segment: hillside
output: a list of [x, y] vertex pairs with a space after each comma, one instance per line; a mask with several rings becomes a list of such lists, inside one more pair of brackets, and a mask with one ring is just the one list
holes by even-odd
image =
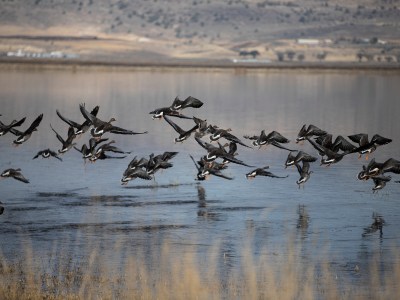
[[[339, 61], [343, 62], [370, 61], [392, 63], [400, 61], [400, 0], [375, 1], [371, 0], [359, 1], [331, 1], [309, 0], [287, 1], [227, 0], [138, 0], [132, 1], [103, 0], [99, 1], [89, 0], [0, 0], [0, 49], [3, 59], [7, 54], [16, 57], [52, 58], [84, 60], [144, 62], [148, 61], [159, 62], [171, 60], [210, 60], [239, 59], [239, 51], [255, 51], [258, 61]], [[247, 60], [253, 56], [248, 55], [240, 57]]]

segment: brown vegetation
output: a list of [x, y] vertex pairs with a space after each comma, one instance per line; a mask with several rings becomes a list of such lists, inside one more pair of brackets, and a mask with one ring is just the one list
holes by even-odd
[[[327, 61], [356, 62], [360, 60], [357, 55], [362, 49], [365, 53], [365, 58], [374, 57], [376, 63], [386, 64], [397, 63], [400, 51], [400, 31], [397, 23], [400, 8], [397, 1], [363, 1], [362, 6], [356, 1], [325, 1], [304, 0], [296, 1], [234, 0], [200, 0], [186, 1], [174, 0], [168, 2], [168, 7], [161, 1], [138, 1], [102, 0], [95, 3], [91, 0], [84, 1], [74, 0], [57, 3], [52, 0], [39, 0], [27, 2], [22, 0], [3, 0], [0, 15], [0, 54], [21, 50], [26, 53], [45, 54], [56, 51], [79, 56], [81, 60], [125, 61], [136, 62], [156, 60], [162, 62], [171, 59], [228, 59], [239, 58], [240, 51], [258, 51], [259, 60], [279, 61], [278, 53], [289, 53], [284, 61], [309, 62]], [[318, 40], [318, 44], [299, 44], [297, 39], [309, 39]]]
[[241, 266], [227, 275], [223, 276], [217, 266], [224, 263], [225, 257], [218, 257], [218, 246], [214, 247], [205, 258], [196, 257], [194, 248], [188, 249], [183, 253], [179, 253], [167, 242], [161, 248], [151, 253], [141, 253], [126, 256], [125, 252], [117, 246], [114, 252], [122, 258], [118, 264], [105, 261], [105, 257], [98, 248], [94, 247], [86, 258], [81, 261], [55, 253], [49, 257], [48, 265], [36, 258], [32, 251], [27, 250], [25, 256], [18, 262], [11, 262], [2, 256], [0, 260], [0, 299], [163, 299], [341, 299], [393, 299], [400, 294], [400, 261], [395, 259], [391, 270], [379, 270], [378, 258], [370, 263], [370, 270], [361, 270], [357, 265], [353, 273], [363, 279], [355, 285], [351, 280], [338, 278], [338, 273], [326, 263], [305, 265], [298, 251], [289, 243], [287, 255], [276, 256], [271, 259], [265, 254], [256, 259], [249, 248], [243, 250]]

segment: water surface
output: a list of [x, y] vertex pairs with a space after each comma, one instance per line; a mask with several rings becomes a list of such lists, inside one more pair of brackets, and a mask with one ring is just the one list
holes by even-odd
[[[196, 170], [188, 154], [198, 158], [206, 152], [192, 139], [176, 145], [172, 142], [177, 133], [164, 121], [152, 120], [148, 113], [153, 109], [170, 105], [177, 94], [182, 98], [192, 95], [205, 103], [201, 109], [188, 109], [183, 113], [196, 116], [224, 128], [230, 128], [236, 136], [259, 134], [263, 128], [268, 132], [275, 130], [294, 141], [302, 124], [314, 124], [336, 136], [359, 133], [378, 134], [394, 139], [392, 143], [378, 149], [372, 156], [381, 162], [391, 157], [398, 159], [400, 142], [399, 126], [400, 104], [398, 100], [400, 75], [374, 73], [351, 73], [253, 72], [177, 70], [99, 71], [66, 71], [0, 70], [1, 120], [6, 123], [27, 116], [24, 129], [41, 113], [45, 115], [39, 129], [28, 142], [16, 148], [12, 146], [13, 135], [0, 136], [0, 168], [19, 167], [31, 183], [26, 184], [10, 179], [0, 181], [1, 200], [6, 211], [0, 216], [1, 252], [7, 257], [18, 257], [28, 245], [41, 255], [51, 252], [55, 244], [77, 257], [83, 256], [87, 243], [97, 243], [104, 246], [104, 255], [113, 261], [112, 246], [116, 241], [129, 252], [157, 249], [166, 239], [173, 243], [177, 252], [194, 245], [199, 255], [205, 255], [216, 243], [226, 259], [223, 268], [226, 272], [239, 266], [243, 245], [250, 243], [255, 256], [285, 257], [287, 239], [294, 239], [304, 260], [312, 263], [327, 259], [346, 273], [351, 273], [355, 265], [368, 264], [369, 258], [378, 253], [384, 266], [391, 264], [391, 254], [399, 245], [400, 210], [398, 174], [378, 193], [372, 194], [372, 182], [360, 182], [355, 177], [367, 161], [354, 155], [345, 157], [339, 164], [326, 168], [313, 164], [311, 178], [301, 190], [296, 184], [298, 174], [295, 168], [284, 169], [287, 152], [278, 148], [250, 149], [239, 146], [239, 159], [258, 167], [269, 165], [270, 171], [278, 175], [290, 175], [286, 179], [259, 178], [249, 181], [244, 176], [251, 168], [232, 164], [225, 173], [236, 178], [230, 181], [214, 177], [208, 181], [199, 183], [195, 181]], [[89, 109], [100, 104], [99, 117], [105, 120], [115, 117], [117, 126], [138, 131], [148, 130], [148, 135], [134, 136], [109, 135], [118, 147], [132, 152], [126, 159], [98, 161], [94, 164], [84, 164], [80, 154], [74, 149], [62, 156], [63, 162], [53, 159], [31, 159], [38, 151], [46, 148], [59, 149], [60, 143], [50, 128], [50, 124], [64, 137], [68, 126], [57, 117], [56, 109], [74, 121], [84, 121], [78, 107], [83, 101]], [[123, 171], [134, 156], [147, 156], [151, 153], [159, 154], [165, 151], [180, 151], [173, 161], [174, 167], [157, 174], [154, 182], [136, 180], [123, 187], [120, 182]], [[362, 237], [363, 229], [371, 224], [373, 211], [381, 214], [386, 221], [382, 236], [377, 233]], [[288, 146], [318, 155], [310, 145], [291, 142]], [[194, 124], [189, 120], [173, 120], [186, 130]], [[77, 141], [79, 147], [89, 139], [88, 133]], [[299, 209], [308, 216], [308, 222], [302, 224]]]

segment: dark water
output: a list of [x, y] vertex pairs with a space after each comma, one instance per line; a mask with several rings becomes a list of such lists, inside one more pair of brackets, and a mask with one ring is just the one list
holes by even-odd
[[[7, 257], [18, 257], [28, 244], [40, 256], [52, 251], [54, 244], [77, 257], [84, 255], [84, 249], [89, 242], [104, 245], [105, 258], [112, 260], [112, 246], [116, 241], [130, 251], [155, 249], [166, 240], [173, 242], [177, 252], [193, 244], [201, 256], [218, 243], [228, 261], [226, 269], [237, 267], [244, 244], [250, 243], [255, 255], [285, 255], [287, 241], [293, 238], [305, 262], [329, 261], [348, 273], [357, 265], [367, 264], [372, 256], [379, 254], [384, 265], [390, 265], [393, 251], [400, 245], [400, 184], [394, 182], [400, 178], [396, 174], [383, 191], [372, 194], [372, 182], [360, 182], [355, 178], [365, 161], [357, 159], [357, 155], [345, 157], [339, 164], [326, 168], [312, 163], [313, 174], [303, 190], [297, 187], [298, 172], [295, 168], [282, 168], [288, 152], [272, 147], [258, 150], [239, 147], [239, 158], [251, 165], [270, 166], [270, 171], [278, 175], [290, 175], [286, 179], [259, 178], [249, 181], [244, 177], [250, 168], [232, 164], [225, 173], [236, 178], [231, 181], [213, 177], [208, 181], [199, 183], [194, 180], [196, 171], [188, 153], [198, 158], [205, 153], [193, 139], [174, 145], [175, 131], [164, 121], [153, 121], [148, 112], [159, 107], [168, 106], [177, 95], [183, 98], [192, 95], [206, 103], [199, 109], [187, 109], [184, 113], [205, 119], [223, 128], [231, 128], [236, 136], [276, 130], [293, 141], [302, 125], [312, 123], [335, 135], [348, 135], [363, 132], [371, 136], [376, 133], [393, 139], [392, 143], [379, 148], [372, 156], [381, 162], [391, 157], [399, 159], [400, 75], [374, 73], [352, 73], [252, 72], [236, 74], [232, 71], [162, 71], [158, 70], [118, 71], [10, 71], [0, 70], [0, 119], [5, 123], [27, 116], [23, 129], [41, 112], [45, 115], [39, 129], [28, 142], [16, 148], [11, 145], [14, 137], [10, 134], [0, 137], [0, 169], [19, 167], [31, 183], [26, 184], [10, 179], [0, 180], [1, 201], [6, 210], [0, 217], [1, 252]], [[46, 148], [59, 149], [60, 144], [50, 128], [50, 124], [64, 137], [68, 126], [57, 117], [56, 109], [74, 121], [83, 121], [77, 105], [84, 101], [89, 109], [100, 104], [99, 117], [106, 120], [116, 117], [116, 125], [137, 131], [147, 130], [149, 134], [141, 136], [108, 136], [116, 141], [117, 147], [134, 152], [122, 160], [107, 160], [84, 165], [81, 155], [73, 149], [63, 156], [63, 162], [53, 159], [31, 159], [38, 151]], [[122, 174], [133, 155], [144, 156], [165, 151], [180, 151], [173, 161], [174, 167], [156, 175], [155, 182], [135, 180], [124, 186], [119, 185]], [[373, 211], [381, 214], [386, 222], [382, 236], [377, 233], [362, 237], [363, 229], [371, 224]], [[301, 145], [291, 142], [288, 146], [318, 155], [307, 143]], [[192, 126], [192, 121], [177, 119], [177, 123], [186, 130]], [[90, 138], [88, 133], [77, 141], [79, 147]], [[299, 206], [309, 221], [304, 223], [299, 216]]]

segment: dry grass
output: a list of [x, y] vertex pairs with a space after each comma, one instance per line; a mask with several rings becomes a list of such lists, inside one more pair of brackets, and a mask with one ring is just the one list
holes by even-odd
[[372, 263], [365, 280], [357, 285], [346, 279], [338, 280], [336, 272], [327, 264], [305, 265], [292, 243], [288, 242], [288, 254], [271, 260], [268, 255], [254, 256], [250, 248], [243, 249], [240, 266], [226, 276], [219, 268], [226, 258], [221, 253], [218, 246], [213, 247], [205, 257], [198, 257], [195, 247], [188, 249], [182, 253], [177, 251], [168, 243], [164, 243], [162, 247], [150, 253], [127, 254], [121, 247], [117, 246], [113, 250], [114, 256], [121, 257], [119, 262], [107, 263], [99, 247], [93, 247], [88, 256], [78, 262], [59, 254], [60, 249], [55, 249], [46, 262], [36, 259], [33, 252], [27, 248], [25, 256], [18, 262], [11, 262], [4, 258], [0, 258], [0, 299], [166, 299], [366, 299], [395, 299], [400, 293], [400, 262], [397, 255], [390, 270], [380, 270], [378, 260]]

